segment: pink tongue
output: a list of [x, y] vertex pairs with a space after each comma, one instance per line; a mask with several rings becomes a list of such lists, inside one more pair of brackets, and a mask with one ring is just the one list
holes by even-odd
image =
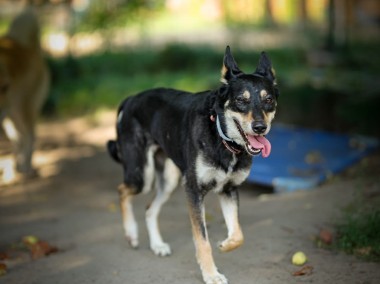
[[261, 153], [264, 158], [268, 157], [271, 151], [271, 145], [269, 141], [265, 137], [261, 136], [254, 136], [248, 135], [248, 139], [251, 146], [256, 149], [261, 149], [262, 151]]

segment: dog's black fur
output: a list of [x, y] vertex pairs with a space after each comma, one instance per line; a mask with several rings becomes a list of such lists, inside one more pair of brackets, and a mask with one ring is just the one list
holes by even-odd
[[[205, 223], [203, 202], [204, 196], [211, 190], [219, 195], [229, 234], [228, 238], [219, 246], [222, 251], [228, 251], [237, 247], [244, 241], [237, 218], [238, 197], [237, 188], [247, 176], [251, 167], [252, 156], [262, 151], [249, 146], [248, 136], [263, 136], [268, 133], [276, 109], [278, 94], [273, 67], [266, 54], [262, 53], [256, 71], [251, 74], [245, 74], [238, 68], [228, 46], [224, 58], [222, 73], [222, 84], [219, 89], [194, 94], [178, 90], [161, 88], [149, 90], [124, 100], [118, 109], [117, 140], [108, 142], [108, 149], [111, 156], [124, 167], [124, 183], [119, 187], [126, 234], [132, 245], [137, 246], [137, 231], [130, 202], [133, 195], [149, 190], [153, 183], [152, 157], [157, 159], [159, 153], [170, 159], [180, 171], [184, 179], [198, 260], [205, 283], [227, 283], [226, 278], [218, 272], [213, 261]], [[170, 255], [170, 249], [167, 244], [163, 243], [161, 237], [152, 236], [151, 247], [157, 255]], [[159, 177], [158, 188], [174, 176], [174, 185], [179, 181], [176, 171], [168, 171], [164, 178]], [[173, 184], [166, 197], [159, 201], [155, 200], [154, 218], [156, 219], [160, 208], [175, 187]], [[157, 249], [160, 245], [166, 245], [163, 250]], [[147, 212], [147, 223], [152, 214]], [[159, 194], [166, 190], [157, 188]], [[218, 132], [218, 122], [221, 128]]]

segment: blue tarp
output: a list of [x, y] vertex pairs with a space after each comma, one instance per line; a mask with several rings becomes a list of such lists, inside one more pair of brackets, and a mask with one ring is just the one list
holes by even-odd
[[254, 157], [251, 171], [247, 181], [251, 182], [274, 187], [275, 192], [288, 192], [303, 189], [310, 189], [318, 185], [332, 175], [340, 172], [375, 150], [380, 145], [377, 139], [362, 136], [344, 135], [322, 131], [299, 128], [281, 125], [274, 125], [267, 137], [272, 145], [272, 150], [271, 154], [267, 159], [260, 156]]

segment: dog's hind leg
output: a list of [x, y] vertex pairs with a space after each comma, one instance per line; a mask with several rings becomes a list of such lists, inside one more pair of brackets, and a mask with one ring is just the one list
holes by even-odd
[[223, 192], [219, 194], [219, 199], [221, 206], [226, 225], [228, 230], [228, 236], [226, 240], [222, 241], [219, 245], [219, 249], [224, 252], [230, 251], [242, 245], [244, 240], [238, 218], [238, 194], [237, 189], [233, 188]]
[[156, 195], [152, 202], [148, 207], [146, 213], [146, 222], [149, 235], [151, 249], [156, 255], [161, 256], [166, 256], [171, 254], [171, 249], [169, 245], [163, 241], [162, 237], [160, 233], [158, 221], [158, 217], [162, 206], [169, 198], [171, 194], [177, 186], [181, 176], [181, 173], [177, 166], [171, 160], [167, 158], [164, 163], [162, 174], [157, 177], [156, 182]]
[[137, 248], [139, 243], [138, 240], [138, 226], [134, 215], [132, 203], [132, 199], [135, 194], [136, 190], [132, 187], [128, 186], [124, 184], [119, 185], [118, 189], [120, 197], [120, 202], [123, 221], [123, 225], [126, 236], [129, 243], [133, 248]]
[[137, 248], [139, 243], [138, 238], [138, 225], [134, 215], [132, 201], [133, 197], [141, 192], [146, 193], [150, 191], [153, 185], [154, 179], [154, 153], [158, 147], [154, 145], [148, 146], [140, 143], [139, 147], [135, 146], [140, 142], [136, 140], [134, 143], [126, 143], [121, 146], [123, 158], [124, 174], [124, 182], [119, 188], [120, 199], [124, 230], [128, 241], [133, 248]]

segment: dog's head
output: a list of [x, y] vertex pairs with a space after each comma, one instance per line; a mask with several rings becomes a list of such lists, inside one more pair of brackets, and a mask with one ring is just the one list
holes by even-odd
[[223, 133], [235, 143], [243, 147], [249, 155], [255, 155], [261, 152], [263, 157], [267, 157], [270, 153], [271, 147], [269, 141], [264, 137], [271, 130], [271, 123], [275, 115], [279, 93], [277, 87], [274, 70], [270, 60], [266, 54], [262, 52], [255, 72], [248, 74], [242, 72], [238, 67], [232, 55], [229, 47], [227, 45], [221, 75], [221, 80], [224, 85], [220, 90], [216, 103], [216, 113], [219, 126], [219, 131]]

